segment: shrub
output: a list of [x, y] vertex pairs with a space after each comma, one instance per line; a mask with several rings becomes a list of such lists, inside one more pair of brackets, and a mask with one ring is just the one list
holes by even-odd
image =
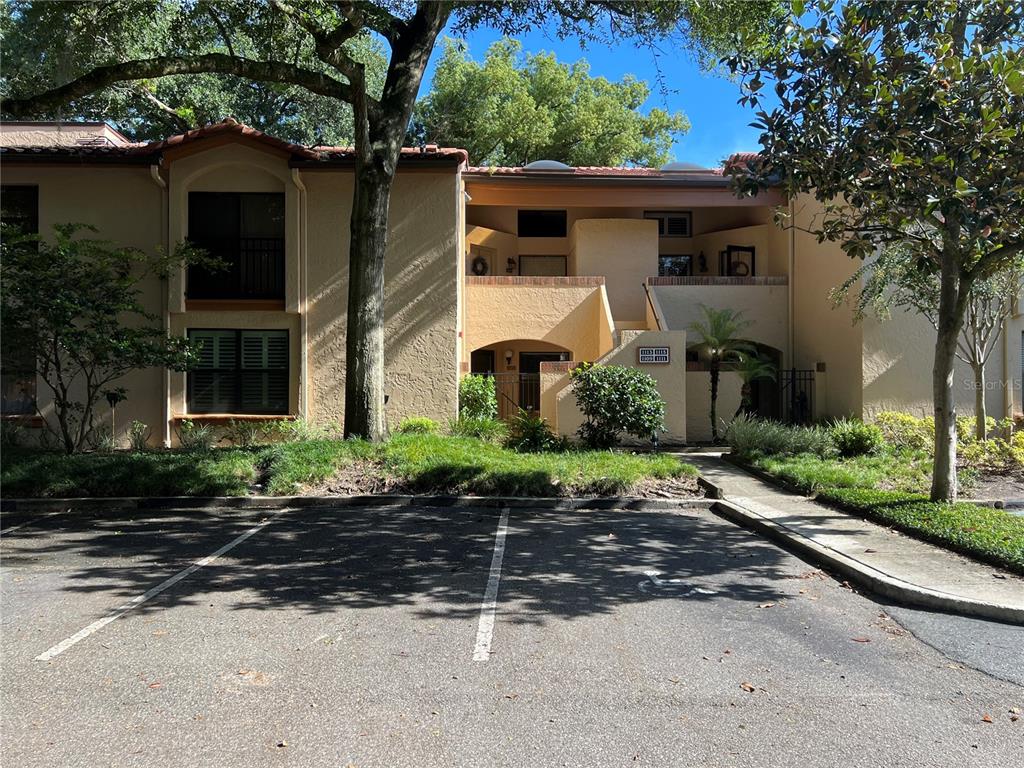
[[652, 377], [639, 369], [620, 366], [596, 366], [584, 363], [574, 369], [571, 374], [573, 395], [586, 420], [579, 430], [579, 435], [585, 444], [594, 448], [607, 448], [615, 445], [623, 432], [641, 439], [648, 439], [658, 432], [664, 431], [665, 404]]
[[210, 451], [219, 441], [211, 424], [197, 424], [189, 418], [180, 422], [178, 429], [179, 442], [183, 451], [194, 452]]
[[742, 413], [732, 421], [726, 431], [726, 441], [734, 453], [741, 457], [812, 454], [824, 458], [834, 455], [836, 451], [829, 430], [818, 426], [807, 427], [786, 425], [775, 421], [759, 419]]
[[495, 419], [498, 413], [496, 392], [494, 380], [491, 376], [469, 374], [460, 379], [459, 390], [459, 418], [480, 419]]
[[856, 419], [844, 419], [837, 420], [830, 428], [829, 433], [832, 441], [841, 456], [850, 457], [873, 454], [879, 451], [884, 443], [882, 431], [876, 424], [868, 424]]
[[0, 447], [7, 448], [13, 448], [23, 445], [25, 441], [26, 433], [25, 427], [14, 421], [0, 421]]
[[151, 429], [144, 423], [134, 419], [129, 426], [127, 431], [127, 435], [130, 449], [134, 451], [145, 451], [148, 447], [148, 441], [151, 435]]
[[225, 436], [234, 446], [242, 448], [250, 448], [268, 440], [276, 429], [273, 422], [268, 423], [260, 421], [236, 420], [232, 419], [227, 425]]
[[406, 434], [434, 434], [438, 432], [440, 426], [433, 420], [426, 417], [408, 417], [400, 422], [395, 430], [399, 433]]
[[473, 418], [461, 416], [449, 423], [449, 431], [451, 435], [461, 437], [470, 437], [496, 443], [503, 441], [507, 435], [507, 426], [503, 421], [492, 418]]
[[340, 439], [342, 430], [335, 424], [325, 423], [313, 423], [301, 418], [291, 420], [282, 420], [275, 422], [274, 430], [281, 440], [288, 442], [302, 442], [335, 439]]
[[934, 448], [934, 419], [930, 417], [919, 418], [906, 413], [888, 411], [879, 413], [874, 417], [874, 424], [880, 428], [885, 442], [891, 447], [898, 450], [929, 451]]
[[[976, 432], [976, 420], [974, 416], [961, 416], [956, 419], [957, 440], [961, 445], [977, 441]], [[986, 436], [992, 435], [995, 431], [997, 427], [997, 423], [994, 417], [987, 417], [985, 426], [986, 428]]]
[[533, 413], [520, 409], [509, 425], [509, 433], [504, 446], [519, 452], [533, 452], [560, 451], [567, 449], [567, 440], [558, 436], [553, 432], [545, 419]]
[[979, 468], [997, 472], [1004, 472], [1024, 468], [1024, 434], [1016, 433], [1008, 440], [997, 438], [980, 441], [975, 440], [962, 445], [960, 449], [959, 460], [969, 467]]

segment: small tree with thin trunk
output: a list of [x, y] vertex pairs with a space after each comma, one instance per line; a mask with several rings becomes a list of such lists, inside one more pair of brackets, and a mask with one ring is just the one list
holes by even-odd
[[[755, 125], [762, 130], [759, 160], [731, 170], [741, 195], [778, 184], [793, 199], [811, 195], [823, 210], [806, 228], [821, 241], [838, 241], [849, 256], [863, 259], [894, 243], [911, 250], [921, 269], [936, 276], [939, 288], [932, 386], [936, 430], [931, 500], [953, 500], [956, 496], [956, 420], [953, 381], [957, 344], [975, 285], [1015, 264], [1024, 248], [1024, 23], [1024, 4], [1019, 0], [935, 0], [925, 3], [853, 0], [807, 3], [797, 0], [791, 4], [791, 17], [779, 31], [780, 47], [752, 60], [734, 58], [730, 63], [743, 81], [742, 102], [759, 108]], [[771, 102], [763, 96], [768, 85], [774, 93]]]
[[740, 353], [740, 358], [734, 370], [739, 375], [741, 382], [740, 402], [733, 418], [744, 413], [750, 415], [754, 413], [753, 392], [753, 383], [760, 380], [768, 380], [773, 382], [777, 380], [777, 367], [773, 361], [760, 355], [756, 350], [746, 353]]
[[148, 256], [137, 249], [117, 247], [105, 241], [79, 236], [94, 229], [80, 225], [56, 225], [52, 243], [35, 236], [13, 236], [5, 226], [2, 239], [0, 272], [3, 288], [0, 300], [4, 333], [34, 353], [37, 373], [52, 394], [53, 414], [57, 424], [43, 420], [67, 454], [82, 450], [96, 439], [96, 409], [103, 395], [112, 409], [128, 392], [116, 382], [134, 370], [158, 366], [183, 371], [195, 363], [197, 349], [184, 338], [166, 335], [159, 318], [146, 310], [141, 300], [142, 285], [148, 278], [166, 278], [170, 270], [201, 262], [216, 266], [195, 249], [184, 247], [172, 255]]
[[[884, 321], [889, 318], [893, 307], [903, 307], [924, 316], [937, 331], [939, 326], [940, 285], [937, 275], [921, 268], [913, 252], [901, 247], [894, 247], [867, 262], [833, 293], [837, 303], [854, 298], [858, 318], [870, 312]], [[1010, 317], [1024, 290], [1024, 268], [1010, 268], [991, 277], [980, 280], [972, 286], [963, 323], [957, 343], [956, 356], [970, 366], [973, 375], [975, 430], [976, 439], [982, 440], [987, 436], [986, 380], [985, 367], [1000, 339], [1004, 321]]]
[[[216, 74], [251, 82], [296, 86], [339, 102], [338, 117], [353, 118], [355, 178], [350, 226], [349, 271], [346, 338], [345, 435], [380, 440], [384, 435], [384, 270], [391, 189], [420, 84], [438, 35], [450, 23], [456, 33], [487, 26], [507, 35], [520, 35], [541, 26], [560, 38], [572, 36], [599, 43], [630, 38], [647, 47], [671, 39], [695, 52], [701, 60], [735, 50], [738, 29], [748, 30], [747, 44], [763, 49], [782, 5], [774, 0], [743, 2], [736, 0], [619, 1], [525, 0], [494, 2], [291, 0], [245, 3], [234, 0], [206, 0], [184, 3], [173, 0], [152, 0], [125, 5], [125, 12], [106, 17], [108, 25], [94, 35], [76, 38], [74, 48], [61, 50], [59, 37], [33, 61], [20, 61], [24, 69], [47, 69], [57, 56], [70, 70], [66, 80], [55, 87], [39, 86], [24, 72], [4, 73], [18, 88], [5, 87], [0, 111], [19, 118], [62, 113], [73, 114], [77, 102], [120, 83], [141, 83], [165, 77]], [[351, 43], [370, 35], [388, 48], [384, 82], [375, 90], [367, 63], [359, 58]], [[77, 30], [97, 3], [41, 3], [60, 10], [46, 23]], [[40, 3], [17, 2], [7, 18], [16, 22]], [[142, 47], [110, 45], [111, 40], [144, 40]], [[240, 30], [245, 32], [247, 46], [235, 46]], [[285, 26], [287, 44], [275, 44]]]
[[696, 344], [692, 345], [707, 362], [710, 376], [710, 417], [713, 442], [719, 439], [718, 429], [717, 404], [721, 370], [723, 363], [739, 363], [744, 355], [753, 353], [753, 344], [739, 335], [750, 326], [751, 322], [743, 318], [743, 312], [729, 308], [717, 309], [702, 305], [701, 310], [704, 315], [703, 321], [694, 321], [687, 329], [699, 339]]

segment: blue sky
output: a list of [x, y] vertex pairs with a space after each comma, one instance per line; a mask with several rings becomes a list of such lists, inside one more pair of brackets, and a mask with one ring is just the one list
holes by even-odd
[[[676, 141], [674, 148], [675, 159], [710, 166], [718, 165], [722, 159], [736, 151], [758, 151], [757, 131], [748, 125], [754, 118], [753, 111], [737, 104], [739, 85], [723, 76], [702, 72], [685, 50], [664, 49], [656, 62], [652, 52], [629, 43], [612, 47], [598, 46], [583, 49], [575, 38], [562, 41], [542, 30], [518, 37], [525, 52], [551, 51], [563, 62], [574, 62], [581, 58], [588, 59], [592, 75], [618, 80], [628, 73], [647, 81], [653, 90], [645, 108], [658, 107], [671, 111], [682, 110], [691, 122], [691, 130]], [[480, 30], [466, 37], [471, 56], [478, 60], [482, 58], [488, 46], [501, 36], [490, 30]], [[433, 66], [443, 50], [439, 42], [427, 71], [421, 93], [426, 93], [433, 76]], [[666, 90], [660, 92], [657, 82], [659, 67]]]

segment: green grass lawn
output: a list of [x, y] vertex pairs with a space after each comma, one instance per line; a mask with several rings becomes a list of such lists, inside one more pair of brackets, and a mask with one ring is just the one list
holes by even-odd
[[929, 501], [925, 492], [930, 482], [930, 461], [913, 453], [886, 454], [845, 459], [826, 459], [805, 455], [790, 457], [764, 457], [751, 460], [754, 466], [808, 493], [817, 493], [819, 499], [874, 519], [930, 541], [1008, 568], [1024, 574], [1024, 519], [1003, 511], [967, 503], [943, 504]]
[[546, 496], [626, 494], [643, 480], [695, 476], [697, 469], [670, 456], [601, 451], [573, 451], [562, 453], [517, 453], [478, 439], [432, 435], [399, 435], [379, 446], [360, 441], [316, 440], [280, 444], [251, 449], [222, 449], [191, 454], [172, 451], [96, 453], [73, 455], [5, 450], [0, 471], [0, 486], [5, 497], [216, 495], [247, 495], [258, 481], [266, 494], [281, 495], [300, 493], [304, 487], [324, 482], [345, 466], [356, 464], [364, 471], [390, 477], [416, 493]]

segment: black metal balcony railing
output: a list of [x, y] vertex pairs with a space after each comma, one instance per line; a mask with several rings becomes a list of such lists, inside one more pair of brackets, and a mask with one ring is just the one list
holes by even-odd
[[226, 268], [213, 270], [197, 265], [189, 267], [186, 294], [189, 299], [283, 299], [285, 295], [285, 238], [241, 238], [236, 241], [196, 244], [226, 263]]

